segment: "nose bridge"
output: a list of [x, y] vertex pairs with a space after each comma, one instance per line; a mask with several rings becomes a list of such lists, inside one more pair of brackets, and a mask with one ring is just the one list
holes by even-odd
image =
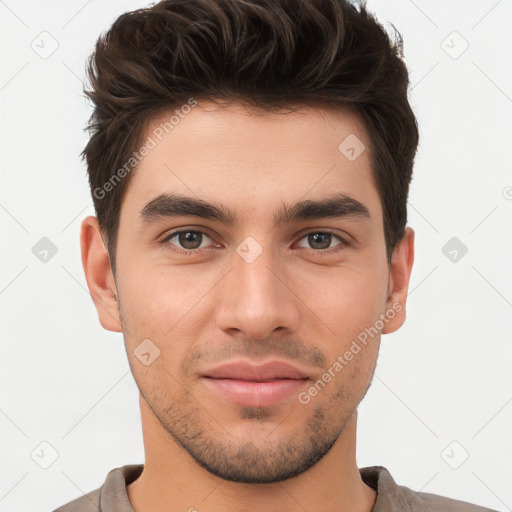
[[293, 295], [281, 280], [283, 276], [279, 270], [283, 262], [279, 261], [272, 247], [263, 247], [254, 237], [247, 237], [239, 245], [234, 256], [232, 269], [225, 284], [227, 288], [223, 301], [218, 312], [218, 319], [219, 327], [225, 330], [233, 328], [244, 331], [247, 336], [253, 339], [262, 339], [267, 337], [277, 328], [292, 328], [298, 318], [297, 305], [293, 299]]
[[257, 304], [261, 304], [265, 301], [270, 301], [275, 300], [275, 292], [279, 293], [276, 288], [277, 272], [273, 270], [277, 265], [272, 248], [267, 246], [265, 249], [252, 238], [241, 243], [237, 250], [238, 258], [235, 258], [235, 276], [241, 288], [239, 291], [240, 295], [240, 300], [246, 300]]

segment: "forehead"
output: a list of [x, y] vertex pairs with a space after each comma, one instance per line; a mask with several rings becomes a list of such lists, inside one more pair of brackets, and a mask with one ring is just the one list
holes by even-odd
[[247, 109], [237, 104], [219, 107], [206, 101], [186, 110], [174, 109], [150, 120], [141, 141], [152, 148], [139, 163], [131, 178], [125, 195], [129, 203], [140, 212], [148, 201], [165, 192], [197, 197], [206, 201], [223, 202], [252, 215], [267, 211], [270, 203], [294, 203], [301, 199], [314, 199], [337, 193], [349, 195], [366, 203], [379, 200], [370, 163], [369, 142], [361, 121], [352, 111], [306, 107], [293, 112], [273, 113]]

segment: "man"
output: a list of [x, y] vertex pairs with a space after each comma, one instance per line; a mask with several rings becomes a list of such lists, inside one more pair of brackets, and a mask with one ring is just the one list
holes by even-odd
[[146, 464], [112, 469], [102, 487], [62, 507], [58, 511], [295, 511], [478, 511], [489, 510], [464, 502], [399, 487], [384, 466], [357, 468], [355, 452], [357, 409], [372, 381], [382, 335], [396, 330], [404, 323], [407, 291], [414, 257], [414, 232], [407, 226], [407, 197], [418, 140], [417, 124], [407, 99], [408, 76], [399, 41], [394, 43], [366, 9], [341, 0], [170, 0], [120, 16], [106, 35], [100, 38], [90, 62], [91, 97], [95, 106], [90, 125], [91, 137], [84, 151], [97, 217], [85, 218], [81, 236], [83, 270], [103, 328], [123, 333], [131, 370], [139, 388]]

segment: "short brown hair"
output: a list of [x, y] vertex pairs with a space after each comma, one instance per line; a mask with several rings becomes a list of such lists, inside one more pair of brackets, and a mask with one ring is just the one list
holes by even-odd
[[407, 220], [407, 197], [419, 137], [416, 120], [408, 101], [409, 73], [403, 60], [402, 37], [394, 28], [394, 40], [362, 3], [355, 4], [345, 0], [164, 0], [154, 5], [123, 14], [117, 18], [107, 33], [101, 35], [88, 62], [87, 73], [91, 88], [83, 92], [93, 101], [94, 109], [88, 124], [90, 138], [81, 156], [86, 158], [90, 185], [96, 212], [115, 275], [115, 253], [122, 196], [130, 176], [120, 172], [115, 183], [112, 179], [140, 145], [148, 122], [155, 116], [195, 100], [236, 102], [263, 111], [283, 110], [297, 105], [352, 109], [358, 114], [369, 137], [371, 162], [382, 204], [387, 257], [390, 263], [394, 247], [402, 237]]

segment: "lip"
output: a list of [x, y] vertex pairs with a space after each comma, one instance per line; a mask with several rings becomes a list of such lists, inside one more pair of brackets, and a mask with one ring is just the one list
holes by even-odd
[[305, 373], [290, 364], [280, 361], [272, 361], [261, 365], [253, 365], [246, 362], [233, 362], [225, 364], [207, 371], [202, 376], [202, 380], [206, 386], [216, 394], [221, 396], [238, 405], [253, 406], [269, 406], [277, 404], [293, 395], [297, 395], [310, 379]]
[[219, 379], [234, 379], [246, 381], [267, 381], [279, 379], [302, 379], [309, 378], [307, 374], [290, 364], [283, 361], [274, 360], [260, 365], [256, 365], [243, 361], [236, 361], [224, 364], [214, 368], [204, 371], [202, 376]]

